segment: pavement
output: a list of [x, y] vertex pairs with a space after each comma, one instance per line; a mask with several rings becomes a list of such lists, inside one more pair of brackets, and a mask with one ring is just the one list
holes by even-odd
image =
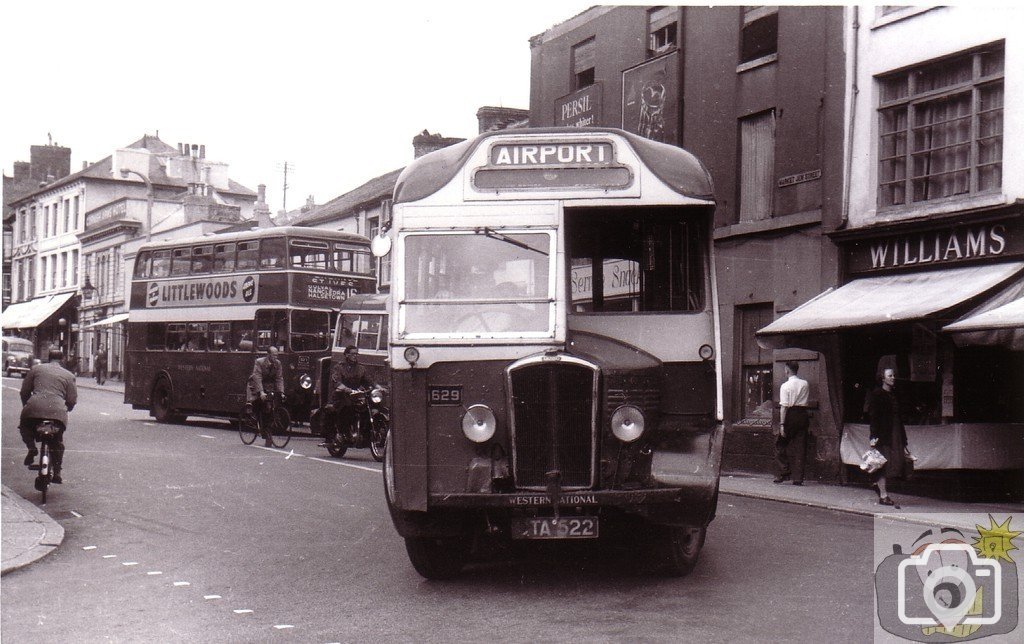
[[[1008, 514], [1024, 512], [1024, 504], [971, 503], [904, 495], [894, 492], [891, 496], [901, 505], [899, 509], [878, 505], [876, 493], [862, 486], [847, 486], [807, 481], [800, 487], [788, 483], [774, 484], [772, 475], [758, 473], [728, 472], [722, 474], [720, 488], [722, 494], [787, 503], [867, 516], [879, 516], [891, 520], [932, 526], [939, 524], [964, 530], [974, 530], [975, 526], [964, 515], [987, 513], [1004, 516]], [[0, 511], [2, 544], [2, 567], [0, 571], [3, 575], [28, 565], [54, 551], [63, 541], [64, 529], [39, 507], [3, 486]], [[93, 379], [78, 377], [79, 388], [124, 392], [123, 382], [110, 380], [100, 386]]]

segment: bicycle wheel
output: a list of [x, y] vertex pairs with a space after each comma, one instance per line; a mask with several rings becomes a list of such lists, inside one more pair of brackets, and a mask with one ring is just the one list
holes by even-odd
[[283, 448], [289, 443], [291, 436], [291, 420], [288, 411], [283, 407], [278, 406], [273, 411], [271, 415], [268, 430], [273, 446], [279, 448]]
[[254, 442], [259, 432], [258, 423], [257, 419], [250, 406], [246, 405], [242, 410], [238, 418], [238, 427], [241, 440], [245, 445], [249, 445]]

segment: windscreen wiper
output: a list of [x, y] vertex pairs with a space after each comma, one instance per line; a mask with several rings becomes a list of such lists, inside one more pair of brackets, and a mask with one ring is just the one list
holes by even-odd
[[490, 238], [505, 242], [514, 246], [548, 256], [548, 252], [543, 250], [534, 248], [525, 243], [507, 236], [488, 227], [482, 227], [475, 230], [475, 234], [482, 234]]

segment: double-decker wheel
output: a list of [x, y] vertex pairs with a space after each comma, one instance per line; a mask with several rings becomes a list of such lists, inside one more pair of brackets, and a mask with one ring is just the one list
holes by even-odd
[[281, 406], [276, 406], [271, 413], [267, 415], [264, 420], [268, 423], [267, 427], [267, 431], [273, 446], [279, 448], [283, 448], [289, 443], [291, 436], [291, 419], [287, 409]]
[[240, 437], [243, 444], [248, 445], [252, 444], [255, 440], [259, 432], [258, 421], [250, 405], [245, 405], [241, 411], [238, 418], [238, 428]]
[[437, 580], [449, 579], [458, 575], [462, 570], [469, 553], [469, 540], [463, 537], [434, 538], [430, 537], [406, 537], [405, 541], [408, 556], [415, 570], [426, 579]]
[[659, 571], [668, 576], [685, 576], [693, 570], [697, 562], [700, 551], [704, 543], [706, 534], [706, 527], [672, 526], [654, 526], [651, 535], [654, 540], [655, 560], [661, 564]]

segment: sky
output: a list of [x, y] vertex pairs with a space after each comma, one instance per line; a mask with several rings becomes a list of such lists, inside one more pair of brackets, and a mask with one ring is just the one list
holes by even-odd
[[179, 142], [205, 144], [207, 158], [228, 163], [231, 178], [254, 190], [263, 182], [272, 213], [282, 209], [284, 168], [288, 164], [287, 208], [299, 208], [311, 194], [319, 205], [375, 177], [408, 164], [413, 159], [412, 138], [425, 129], [444, 136], [469, 138], [477, 134], [476, 110], [483, 105], [529, 109], [530, 38], [592, 6], [595, 2], [521, 0], [511, 3], [431, 1], [363, 2], [178, 0], [168, 3], [109, 0], [50, 0], [44, 3], [6, 3], [0, 28], [0, 73], [3, 79], [0, 158], [4, 175], [13, 176], [13, 162], [30, 159], [30, 146], [52, 142], [71, 148], [72, 173], [149, 133], [176, 147]]

